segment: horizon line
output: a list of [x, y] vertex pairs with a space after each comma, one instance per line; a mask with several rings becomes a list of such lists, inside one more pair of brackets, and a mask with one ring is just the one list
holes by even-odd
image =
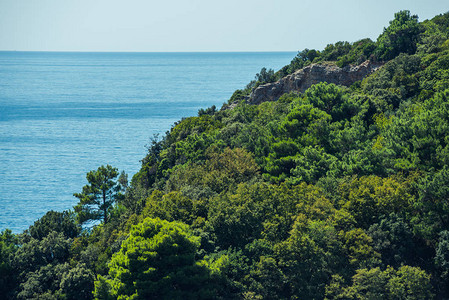
[[60, 53], [286, 53], [297, 52], [301, 50], [290, 50], [268, 51], [101, 51], [93, 50], [95, 51], [62, 50], [0, 50], [0, 52], [37, 52]]

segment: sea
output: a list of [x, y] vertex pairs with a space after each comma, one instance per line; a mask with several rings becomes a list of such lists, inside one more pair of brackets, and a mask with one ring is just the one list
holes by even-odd
[[214, 105], [220, 108], [231, 96], [235, 90], [245, 87], [263, 67], [277, 70], [291, 61], [296, 52], [172, 53], [142, 53], [32, 52], [2, 51], [0, 55], [0, 231], [9, 228], [15, 233], [22, 232], [50, 210], [60, 211], [72, 209], [78, 201], [72, 193], [79, 193], [87, 182], [86, 173], [103, 165], [109, 164], [127, 173], [129, 180], [138, 171], [151, 139], [157, 136], [161, 137], [181, 118], [197, 115], [199, 109]]

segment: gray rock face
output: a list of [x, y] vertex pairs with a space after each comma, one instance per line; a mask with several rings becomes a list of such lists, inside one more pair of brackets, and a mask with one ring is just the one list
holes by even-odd
[[357, 66], [348, 66], [341, 68], [332, 64], [312, 64], [289, 75], [280, 79], [279, 81], [262, 85], [253, 90], [247, 99], [247, 103], [252, 104], [257, 104], [268, 101], [274, 101], [280, 98], [283, 94], [293, 92], [291, 91], [303, 92], [314, 84], [321, 82], [333, 83], [339, 85], [349, 86], [355, 82], [361, 80], [365, 77], [381, 67], [381, 63], [374, 63], [366, 60], [365, 62]]

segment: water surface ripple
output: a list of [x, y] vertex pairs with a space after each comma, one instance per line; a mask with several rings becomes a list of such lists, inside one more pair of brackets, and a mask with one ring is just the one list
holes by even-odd
[[289, 63], [295, 54], [291, 52], [271, 53], [74, 53], [42, 52], [0, 52], [0, 230], [8, 228], [16, 232], [24, 230], [48, 210], [60, 211], [72, 208], [78, 201], [72, 194], [80, 191], [86, 183], [85, 173], [103, 164], [110, 164], [128, 173], [130, 178], [140, 168], [140, 161], [145, 155], [145, 148], [153, 134], [166, 132], [174, 122], [184, 117], [196, 115], [198, 109], [215, 105], [219, 107], [231, 96], [234, 90], [244, 87], [262, 67], [277, 69]]

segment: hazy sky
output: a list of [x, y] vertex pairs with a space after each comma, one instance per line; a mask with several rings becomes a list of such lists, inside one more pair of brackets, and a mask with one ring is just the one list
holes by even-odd
[[420, 21], [430, 18], [438, 14], [449, 11], [449, 0], [252, 0], [101, 0], [0, 0], [0, 50], [81, 51], [295, 51], [307, 48], [323, 49], [328, 43], [344, 40], [352, 42], [365, 37], [369, 37], [375, 40], [397, 11], [407, 9], [419, 16]]

